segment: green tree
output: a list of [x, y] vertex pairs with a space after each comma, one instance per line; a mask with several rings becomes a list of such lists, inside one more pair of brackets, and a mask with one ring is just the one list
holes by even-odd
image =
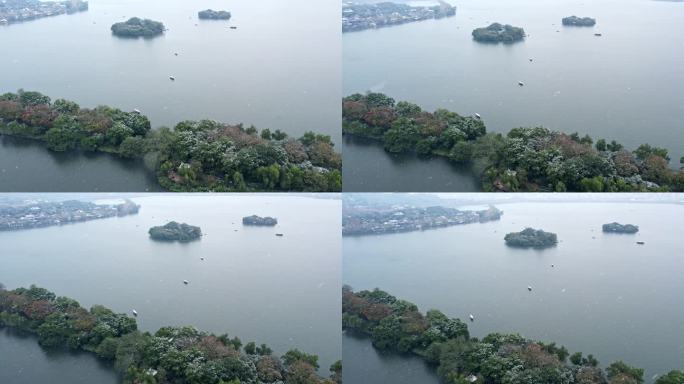
[[684, 372], [679, 370], [674, 370], [658, 378], [655, 382], [655, 384], [684, 384]]

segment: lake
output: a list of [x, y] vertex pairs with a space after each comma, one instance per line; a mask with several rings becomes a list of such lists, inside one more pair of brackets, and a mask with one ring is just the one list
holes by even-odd
[[[205, 0], [200, 3], [177, 0], [91, 0], [89, 11], [0, 27], [0, 44], [3, 48], [3, 59], [0, 63], [0, 92], [15, 92], [20, 88], [40, 91], [52, 97], [72, 99], [86, 108], [104, 104], [127, 110], [139, 109], [150, 118], [153, 127], [172, 126], [181, 120], [209, 118], [229, 123], [253, 124], [259, 128], [279, 129], [297, 138], [308, 130], [330, 135], [337, 144], [340, 140], [341, 52], [339, 1], [278, 0], [239, 1]], [[162, 21], [169, 30], [162, 36], [152, 39], [128, 39], [111, 36], [110, 25], [134, 16]], [[17, 164], [59, 168], [61, 164], [49, 158], [37, 158], [33, 150], [22, 147], [6, 157]], [[225, 9], [233, 13], [230, 21], [198, 21], [197, 12], [206, 8]], [[97, 178], [78, 191], [102, 190]], [[141, 181], [131, 191], [145, 191], [149, 185]], [[116, 177], [118, 165], [113, 163], [106, 170]], [[47, 185], [60, 186], [60, 179], [56, 174]], [[35, 175], [16, 175], [17, 184]], [[102, 165], [92, 165], [92, 173], [101, 172]], [[168, 76], [175, 76], [176, 81], [170, 81]]]
[[[379, 236], [343, 238], [343, 282], [357, 290], [379, 288], [417, 304], [423, 312], [435, 307], [450, 316], [466, 319], [471, 312], [476, 320], [469, 324], [472, 336], [481, 337], [491, 332], [518, 332], [526, 337], [564, 345], [572, 352], [593, 353], [604, 366], [619, 359], [646, 370], [645, 378], [651, 383], [653, 375], [684, 368], [684, 311], [680, 304], [680, 293], [684, 287], [680, 272], [684, 266], [681, 256], [681, 229], [684, 205], [648, 203], [538, 203], [496, 204], [505, 213], [500, 221], [419, 232]], [[414, 383], [436, 383], [434, 376], [415, 367], [403, 370], [387, 369], [393, 361], [373, 357], [373, 353], [365, 350], [371, 343], [344, 339], [345, 357], [359, 353], [372, 357], [356, 360], [360, 367], [345, 365], [346, 372], [378, 370], [386, 373], [385, 382], [398, 381], [410, 374]], [[558, 233], [559, 246], [544, 250], [525, 250], [506, 247], [503, 238], [506, 233], [522, 230], [526, 226]], [[635, 235], [602, 234], [601, 225], [613, 221], [639, 225], [640, 231]], [[646, 245], [637, 245], [635, 241], [644, 241]]]
[[[139, 328], [145, 331], [154, 331], [165, 325], [192, 325], [201, 330], [240, 337], [243, 342], [254, 341], [267, 344], [279, 355], [293, 347], [320, 356], [321, 374], [328, 375], [328, 366], [341, 358], [340, 235], [340, 201], [329, 197], [273, 195], [170, 195], [132, 197], [142, 207], [138, 215], [92, 221], [78, 224], [14, 232], [0, 232], [3, 264], [0, 280], [10, 289], [36, 284], [77, 300], [86, 307], [102, 304], [118, 312], [129, 313], [136, 308]], [[185, 244], [153, 242], [146, 231], [152, 226], [165, 224], [172, 220], [200, 226], [205, 236], [199, 241]], [[242, 227], [241, 218], [253, 214], [278, 217], [277, 227]], [[83, 376], [93, 370], [91, 360], [85, 359]], [[34, 357], [27, 354], [24, 359], [13, 357], [27, 365], [32, 364]], [[7, 374], [3, 364], [0, 368], [0, 377]]]
[[53, 351], [47, 352], [39, 346], [35, 337], [14, 333], [7, 329], [0, 329], [0, 356], [2, 356], [2, 365], [0, 369], [0, 382], [18, 384], [49, 383], [88, 384], [120, 384], [120, 379], [113, 369], [98, 361], [93, 354], [58, 352]]
[[161, 191], [162, 187], [158, 184], [153, 168], [146, 167], [143, 161], [124, 159], [104, 153], [61, 153], [47, 150], [43, 144], [33, 140], [4, 136], [0, 136], [0, 191], [9, 192], [93, 192], [104, 191], [108, 192]]
[[[385, 93], [396, 99], [414, 102], [426, 109], [447, 108], [464, 115], [481, 114], [489, 131], [506, 132], [514, 127], [543, 125], [551, 129], [590, 135], [595, 138], [615, 139], [631, 150], [644, 143], [668, 148], [674, 165], [684, 153], [684, 136], [681, 132], [681, 122], [684, 118], [684, 94], [678, 91], [684, 86], [684, 73], [680, 69], [684, 63], [684, 3], [646, 0], [557, 1], [525, 0], [504, 2], [497, 0], [464, 0], [450, 2], [458, 7], [456, 17], [343, 34], [343, 90], [345, 95], [372, 90]], [[383, 153], [344, 142], [345, 168], [354, 167], [355, 177], [380, 184], [378, 189], [388, 191], [418, 191], [412, 184], [383, 183], [383, 172], [392, 172], [391, 167], [366, 167], [354, 158], [362, 157], [369, 163], [388, 163]], [[481, 44], [472, 41], [472, 29], [487, 26], [494, 21], [523, 27], [528, 35], [524, 42], [508, 45]], [[443, 166], [436, 160], [435, 165], [425, 162], [413, 167], [406, 167], [405, 174], [448, 178]], [[593, 28], [562, 27], [561, 18], [573, 15], [596, 17], [597, 25]], [[438, 191], [471, 191], [472, 184], [440, 183]]]

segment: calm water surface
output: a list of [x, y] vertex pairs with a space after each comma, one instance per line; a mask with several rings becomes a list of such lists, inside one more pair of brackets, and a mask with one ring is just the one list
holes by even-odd
[[[105, 104], [128, 110], [139, 109], [151, 119], [153, 127], [171, 126], [182, 120], [208, 118], [231, 123], [253, 124], [259, 128], [279, 129], [297, 137], [310, 130], [330, 135], [336, 143], [340, 141], [341, 53], [339, 2], [328, 0], [259, 0], [255, 1], [221, 0], [186, 1], [180, 0], [92, 0], [87, 12], [0, 27], [0, 45], [3, 49], [3, 59], [0, 63], [0, 92], [15, 91], [20, 88], [40, 91], [54, 98], [68, 98], [88, 107]], [[111, 36], [110, 25], [134, 16], [162, 21], [169, 30], [162, 36], [152, 39], [124, 39]], [[35, 149], [23, 147], [10, 151], [0, 148], [0, 162], [12, 168], [17, 165], [61, 169], [59, 162], [35, 154]], [[56, 175], [50, 179], [49, 190], [104, 190], [106, 185], [100, 178], [89, 179], [86, 188], [71, 188]], [[208, 8], [230, 10], [233, 16], [229, 22], [197, 20], [197, 11]], [[120, 171], [116, 162], [108, 166], [94, 165], [87, 172], [108, 174], [114, 181], [134, 177]], [[146, 191], [149, 185], [141, 180], [130, 191]], [[11, 181], [20, 184], [33, 175], [16, 175]], [[177, 77], [175, 82], [168, 80], [171, 75]], [[238, 26], [237, 30], [228, 29], [229, 25]]]
[[[331, 363], [341, 358], [340, 321], [340, 200], [279, 196], [168, 195], [133, 199], [143, 207], [138, 215], [42, 229], [0, 233], [2, 268], [0, 279], [9, 289], [36, 284], [77, 300], [84, 306], [102, 304], [118, 312], [139, 311], [138, 324], [143, 331], [154, 331], [165, 325], [193, 325], [202, 330], [239, 336], [245, 342], [252, 340], [270, 345], [278, 355], [294, 347], [320, 356], [321, 373], [326, 374]], [[151, 226], [164, 224], [172, 220], [200, 226], [205, 236], [199, 241], [186, 244], [153, 242], [146, 233]], [[242, 227], [241, 218], [251, 214], [275, 216], [280, 221], [276, 228]], [[14, 356], [27, 365], [35, 358], [27, 355], [25, 359]], [[4, 365], [0, 365], [0, 377], [6, 375]], [[284, 237], [276, 237], [275, 232], [284, 233]]]
[[120, 380], [112, 368], [97, 361], [94, 355], [82, 353], [77, 354], [64, 352], [47, 352], [39, 346], [35, 337], [14, 333], [6, 329], [0, 329], [0, 356], [2, 356], [2, 364], [0, 368], [0, 382], [17, 384], [52, 383], [62, 384], [119, 384]]
[[[678, 90], [684, 87], [684, 73], [680, 69], [684, 64], [684, 3], [646, 0], [561, 0], [552, 2], [541, 0], [500, 1], [496, 0], [451, 0], [458, 8], [456, 17], [435, 21], [428, 21], [343, 35], [343, 90], [345, 95], [370, 90], [384, 92], [398, 100], [412, 101], [429, 110], [444, 107], [468, 116], [480, 112], [490, 131], [505, 132], [515, 127], [543, 125], [556, 130], [589, 134], [595, 138], [615, 139], [632, 150], [643, 142], [668, 148], [674, 160], [684, 155], [684, 135], [682, 129], [684, 94]], [[501, 22], [523, 27], [530, 36], [523, 42], [511, 45], [478, 44], [471, 39], [471, 31], [493, 22]], [[378, 159], [383, 153], [345, 143], [345, 167], [357, 166], [353, 158], [364, 158], [370, 163], [388, 163]], [[449, 175], [442, 166], [425, 163], [406, 169], [406, 173], [446, 179]], [[597, 25], [593, 28], [561, 27], [561, 18], [573, 15], [596, 17]], [[393, 171], [388, 167], [380, 169], [359, 165], [354, 177], [383, 184], [382, 173]], [[389, 181], [378, 188], [384, 190], [414, 191], [413, 184], [407, 183], [400, 189]], [[468, 191], [471, 184], [455, 185], [441, 184], [439, 191]], [[524, 81], [525, 87], [518, 87], [518, 81]]]
[[[344, 282], [357, 290], [379, 288], [417, 304], [422, 311], [437, 308], [454, 317], [465, 319], [471, 312], [477, 319], [469, 324], [472, 335], [480, 337], [490, 332], [518, 332], [527, 337], [564, 344], [569, 350], [595, 354], [604, 365], [619, 359], [646, 369], [646, 378], [684, 367], [684, 312], [679, 295], [683, 288], [680, 230], [684, 213], [684, 205], [605, 203], [521, 203], [497, 205], [506, 212], [501, 221], [420, 232], [382, 236], [344, 238], [343, 243], [343, 260]], [[506, 233], [520, 230], [528, 226], [557, 233], [560, 242], [556, 248], [542, 250], [522, 250], [507, 247], [502, 239]], [[405, 374], [422, 376], [415, 383], [436, 383], [433, 376], [416, 369], [402, 370], [386, 369], [388, 363], [381, 359], [369, 358], [357, 368], [349, 368], [345, 371], [380, 369], [387, 373], [387, 383], [402, 379]], [[638, 235], [610, 235], [601, 233], [601, 225], [613, 221], [640, 225]], [[369, 344], [345, 339], [345, 355], [362, 354]], [[635, 241], [645, 241], [645, 246], [637, 245]], [[534, 288], [531, 293], [527, 291], [528, 284]]]

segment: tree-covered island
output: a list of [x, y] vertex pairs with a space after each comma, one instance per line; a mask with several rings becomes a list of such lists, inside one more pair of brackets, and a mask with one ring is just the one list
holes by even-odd
[[139, 159], [155, 171], [159, 184], [167, 190], [182, 192], [213, 191], [218, 192], [279, 191], [336, 192], [341, 191], [341, 154], [335, 150], [330, 136], [307, 132], [297, 140], [278, 130], [257, 130], [254, 126], [231, 125], [209, 120], [179, 122], [174, 128], [161, 127], [152, 130], [149, 118], [138, 112], [126, 112], [113, 107], [101, 106], [91, 109], [82, 107], [71, 101], [60, 99], [54, 101], [40, 92], [19, 91], [0, 95], [0, 134], [22, 137], [45, 142], [47, 149], [57, 151], [105, 152], [127, 158]]
[[472, 35], [475, 41], [487, 43], [512, 43], [522, 41], [525, 37], [525, 33], [523, 28], [512, 26], [508, 24], [504, 25], [497, 23], [493, 23], [487, 27], [479, 28], [473, 30]]
[[139, 331], [136, 320], [123, 314], [118, 314], [103, 306], [97, 305], [88, 310], [71, 298], [57, 296], [48, 290], [34, 286], [7, 291], [0, 283], [0, 328], [6, 327], [36, 335], [41, 346], [47, 350], [63, 349], [93, 353], [102, 361], [111, 363], [122, 376], [124, 384], [234, 384], [245, 383], [262, 384], [273, 383], [296, 384], [340, 384], [342, 372], [341, 361], [332, 365], [329, 379], [317, 376], [318, 357], [293, 348], [280, 357], [276, 356], [267, 345], [250, 342], [245, 344], [237, 337], [230, 338], [228, 334], [218, 335], [200, 331], [193, 327], [164, 327], [153, 333]]
[[199, 19], [208, 20], [229, 20], [231, 17], [231, 13], [227, 11], [223, 10], [215, 11], [211, 9], [208, 9], [203, 11], [198, 12]]
[[488, 133], [483, 120], [478, 117], [463, 116], [445, 109], [439, 109], [434, 112], [425, 111], [415, 104], [403, 101], [399, 102], [381, 93], [367, 93], [348, 96], [342, 100], [343, 118], [343, 134], [362, 137], [382, 143], [388, 153], [414, 153], [423, 157], [442, 156], [455, 163], [466, 165], [481, 178], [483, 191], [556, 191], [617, 192], [640, 191], [684, 191], [684, 171], [670, 168], [667, 149], [644, 144], [631, 152], [615, 141], [595, 140], [589, 136], [552, 131], [543, 127], [524, 127], [511, 129], [507, 134]]
[[272, 217], [262, 217], [255, 215], [243, 217], [242, 221], [243, 225], [250, 226], [276, 226], [278, 223], [277, 219]]
[[189, 225], [185, 223], [178, 223], [173, 221], [161, 226], [156, 226], [149, 229], [149, 234], [151, 239], [159, 241], [169, 241], [188, 242], [200, 239], [202, 235], [200, 227]]
[[556, 245], [558, 241], [555, 233], [546, 232], [542, 230], [536, 230], [532, 228], [526, 228], [520, 232], [514, 232], [506, 234], [504, 238], [506, 245], [513, 247], [528, 248], [543, 248], [552, 247]]
[[[434, 308], [423, 315], [415, 304], [397, 298], [381, 290], [355, 292], [349, 287], [343, 287], [342, 324], [344, 330], [370, 338], [374, 347], [381, 351], [415, 355], [435, 367], [444, 384], [467, 384], [471, 383], [500, 384], [644, 384], [644, 370], [630, 366], [622, 361], [617, 361], [602, 369], [597, 359], [591, 354], [584, 356], [580, 351], [572, 354], [563, 346], [527, 339], [518, 334], [491, 333], [480, 339], [470, 336], [467, 324], [457, 318], [451, 318]], [[656, 380], [655, 384], [683, 384], [684, 372], [674, 370]]]
[[561, 23], [565, 26], [577, 26], [590, 27], [596, 25], [596, 20], [592, 18], [588, 17], [579, 17], [574, 15], [572, 16], [563, 18]]
[[121, 37], [154, 37], [163, 34], [165, 30], [164, 24], [160, 22], [147, 19], [142, 19], [134, 17], [124, 22], [119, 22], [112, 25], [111, 30], [114, 35]]
[[635, 225], [629, 224], [621, 224], [616, 222], [612, 222], [614, 223], [603, 224], [602, 228], [603, 232], [610, 233], [615, 233], [634, 234], [639, 231], [639, 227]]

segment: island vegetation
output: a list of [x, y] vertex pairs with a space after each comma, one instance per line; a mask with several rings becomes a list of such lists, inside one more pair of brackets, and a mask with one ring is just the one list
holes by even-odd
[[621, 224], [616, 222], [612, 222], [614, 223], [603, 224], [602, 228], [603, 232], [612, 233], [618, 233], [633, 234], [639, 232], [639, 227], [635, 225], [629, 224]]
[[56, 296], [53, 292], [34, 286], [7, 291], [0, 283], [0, 328], [7, 327], [36, 335], [41, 346], [47, 350], [64, 349], [93, 353], [102, 361], [110, 362], [122, 376], [124, 384], [154, 384], [158, 383], [193, 384], [285, 383], [290, 384], [341, 384], [342, 367], [339, 361], [331, 367], [332, 375], [328, 378], [319, 377], [316, 371], [318, 367], [318, 357], [293, 348], [278, 358], [266, 344], [257, 345], [254, 341], [245, 344], [237, 337], [230, 338], [228, 334], [218, 335], [200, 331], [191, 326], [181, 327], [163, 327], [153, 334], [139, 331], [135, 319], [122, 314], [118, 314], [103, 306], [97, 305], [88, 310], [71, 298]]
[[526, 228], [522, 231], [509, 233], [505, 235], [504, 239], [507, 245], [512, 247], [531, 248], [545, 248], [555, 246], [558, 242], [556, 233], [546, 232], [542, 230], [536, 230], [532, 228]]
[[255, 215], [243, 217], [242, 221], [243, 225], [252, 226], [274, 226], [278, 224], [277, 219], [272, 217], [262, 217]]
[[202, 235], [200, 227], [189, 225], [185, 223], [178, 223], [173, 221], [161, 226], [156, 226], [149, 229], [150, 238], [159, 241], [170, 241], [187, 242], [200, 239]]
[[497, 23], [493, 23], [487, 27], [479, 28], [473, 30], [472, 35], [474, 39], [479, 42], [490, 43], [512, 43], [522, 41], [525, 37], [525, 33], [523, 28], [512, 26], [508, 24], [504, 25]]
[[16, 93], [0, 94], [0, 133], [43, 141], [49, 150], [60, 151], [106, 152], [126, 158], [141, 159], [141, 163], [154, 170], [161, 186], [168, 190], [181, 192], [212, 191], [218, 192], [279, 191], [336, 192], [341, 190], [341, 154], [335, 151], [330, 136], [308, 132], [298, 139], [290, 138], [284, 131], [264, 129], [259, 132], [254, 126], [231, 125], [209, 120], [179, 122], [174, 128], [161, 127], [153, 130], [148, 118], [139, 112], [127, 112], [108, 106], [99, 106], [93, 109], [83, 108], [71, 101], [60, 99], [53, 101], [41, 93], [20, 90]]
[[423, 111], [418, 105], [404, 101], [398, 102], [382, 93], [353, 94], [343, 99], [343, 134], [362, 137], [380, 142], [388, 153], [414, 153], [422, 157], [441, 156], [453, 162], [469, 166], [474, 173], [481, 177], [483, 191], [530, 191], [643, 192], [684, 191], [684, 171], [670, 168], [667, 149], [643, 144], [631, 152], [614, 140], [609, 142], [604, 139], [593, 140], [590, 136], [552, 131], [543, 127], [521, 127], [510, 130], [507, 134], [487, 133], [484, 122], [476, 116], [463, 116], [445, 109], [439, 109], [434, 112]]
[[561, 23], [565, 26], [581, 26], [590, 27], [595, 25], [596, 24], [596, 20], [592, 18], [588, 17], [578, 17], [573, 15], [573, 16], [563, 18]]
[[218, 11], [215, 11], [211, 9], [209, 9], [202, 11], [198, 12], [198, 15], [199, 19], [220, 20], [229, 20], [231, 17], [231, 13], [227, 11], [222, 10]]
[[[602, 369], [597, 359], [591, 354], [585, 356], [580, 352], [571, 354], [564, 346], [525, 338], [518, 334], [491, 333], [481, 339], [471, 337], [467, 325], [459, 319], [450, 317], [434, 308], [423, 315], [415, 304], [397, 298], [381, 290], [355, 292], [346, 285], [342, 292], [343, 329], [354, 334], [370, 338], [374, 347], [380, 351], [415, 355], [434, 366], [443, 383], [452, 384], [484, 383], [527, 384], [644, 384], [644, 370], [633, 367], [621, 361], [617, 361]], [[657, 380], [656, 384], [682, 384], [682, 371], [672, 371]]]
[[147, 19], [142, 19], [134, 17], [124, 22], [119, 22], [112, 25], [111, 30], [114, 35], [121, 37], [154, 37], [163, 34], [165, 30], [164, 24], [160, 22]]

